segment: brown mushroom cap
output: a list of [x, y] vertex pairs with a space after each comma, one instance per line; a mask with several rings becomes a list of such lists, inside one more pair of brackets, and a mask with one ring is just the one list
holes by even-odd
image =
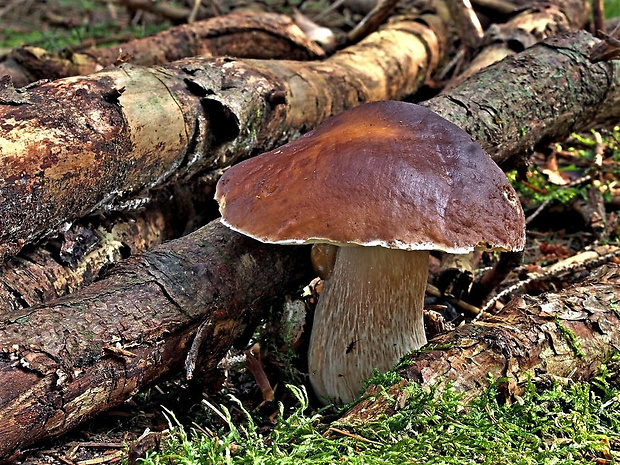
[[452, 253], [465, 253], [479, 247], [518, 251], [524, 247], [525, 229], [523, 212], [517, 195], [501, 170], [484, 151], [465, 131], [422, 106], [398, 101], [383, 101], [362, 105], [329, 119], [297, 140], [234, 166], [223, 175], [217, 186], [216, 198], [220, 204], [223, 222], [231, 228], [264, 242], [277, 243], [308, 243], [325, 242], [341, 245], [379, 246], [409, 250], [437, 249]]

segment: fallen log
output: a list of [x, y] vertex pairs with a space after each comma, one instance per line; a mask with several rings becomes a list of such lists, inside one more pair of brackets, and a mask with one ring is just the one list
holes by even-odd
[[[64, 260], [59, 260], [53, 246], [46, 248], [45, 242], [6, 263], [3, 271], [0, 275], [0, 313], [39, 304], [76, 290], [96, 277], [101, 269], [110, 266], [124, 256], [123, 251], [127, 241], [133, 254], [144, 247], [134, 247], [126, 236], [131, 231], [149, 231], [148, 227], [137, 228], [145, 224], [145, 215], [129, 213], [128, 221], [117, 226], [95, 227], [91, 235], [96, 242], [89, 244], [89, 252], [81, 258], [68, 263]], [[236, 14], [217, 18], [191, 28], [183, 26], [166, 31], [163, 35], [135, 41], [122, 45], [122, 50], [134, 56], [134, 61], [145, 64], [177, 57], [174, 53], [186, 54], [203, 50], [194, 36], [205, 36], [209, 44], [220, 44], [223, 39], [228, 44], [230, 37], [255, 33], [280, 37], [290, 36], [292, 42], [305, 47], [303, 38], [296, 39], [297, 35], [289, 19], [280, 15], [252, 15]], [[563, 4], [561, 11], [557, 6], [533, 7], [520, 13], [502, 28], [510, 30], [527, 28], [537, 30], [540, 23], [546, 24], [544, 31], [556, 31], [566, 29], [569, 22], [579, 25], [585, 20], [587, 9], [578, 10], [575, 6], [584, 2], [580, 0], [571, 0], [568, 6]], [[136, 240], [141, 246], [148, 247], [175, 236], [166, 233], [173, 229], [166, 226], [161, 214], [158, 225], [163, 226], [161, 234], [151, 234], [144, 238], [141, 234]], [[119, 47], [88, 51], [91, 62], [104, 64], [113, 61], [119, 53]], [[84, 226], [77, 224], [58, 237], [63, 245], [67, 242], [63, 236], [75, 234], [73, 230]], [[179, 43], [178, 51], [169, 51], [168, 41], [171, 37]], [[146, 212], [151, 221], [157, 220], [153, 204], [148, 208], [155, 216]], [[140, 200], [151, 204], [159, 202], [150, 198], [150, 193]], [[125, 239], [119, 242], [116, 237], [116, 232], [122, 233]], [[153, 41], [167, 43], [166, 47], [152, 45]], [[173, 206], [164, 208], [167, 212], [179, 210]], [[234, 43], [245, 44], [256, 41], [241, 40]], [[232, 50], [216, 48], [216, 51], [232, 53]], [[537, 40], [543, 38], [534, 31]], [[79, 62], [83, 63], [85, 58], [79, 58]], [[567, 15], [562, 14], [564, 10], [569, 11]], [[271, 53], [268, 48], [263, 53]]]
[[499, 62], [483, 70], [457, 87], [426, 102], [421, 103], [468, 132], [474, 140], [478, 141], [500, 166], [521, 166], [535, 145], [545, 141], [566, 139], [570, 134], [588, 129], [596, 125], [614, 126], [620, 119], [620, 61], [612, 61], [592, 64], [589, 58], [590, 49], [600, 42], [584, 31], [575, 31], [552, 37], [519, 54]]
[[493, 24], [486, 30], [481, 42], [481, 49], [462, 72], [448, 83], [449, 87], [454, 87], [479, 71], [504, 58], [516, 54], [533, 45], [545, 39], [573, 29], [580, 29], [585, 27], [589, 18], [589, 9], [587, 3], [579, 12], [572, 8], [563, 8], [552, 3], [540, 5], [535, 5], [515, 15], [505, 22], [500, 24]]
[[365, 101], [401, 98], [416, 91], [425, 78], [437, 65], [443, 50], [442, 24], [436, 16], [428, 15], [423, 23], [402, 16], [359, 43], [320, 62], [264, 60], [236, 60], [228, 58], [193, 58], [154, 68], [125, 65], [93, 75], [63, 79], [17, 91], [6, 80], [0, 84], [0, 158], [0, 181], [4, 185], [0, 201], [0, 258], [13, 254], [25, 244], [56, 230], [61, 224], [109, 206], [119, 199], [153, 186], [189, 175], [206, 168], [215, 169], [230, 165], [237, 158], [252, 151], [262, 151], [295, 137], [330, 116]]
[[402, 376], [403, 381], [391, 387], [383, 388], [370, 386], [364, 395], [365, 399], [351, 409], [339, 422], [351, 425], [392, 413], [407, 401], [402, 394], [406, 385], [411, 382], [426, 386], [436, 386], [440, 389], [450, 383], [456, 392], [462, 395], [464, 403], [479, 396], [489, 387], [490, 382], [500, 381], [500, 391], [508, 401], [514, 401], [533, 377], [548, 376], [553, 379], [587, 380], [620, 348], [620, 266], [611, 264], [599, 268], [584, 282], [560, 291], [514, 299], [496, 315], [488, 315], [480, 321], [464, 325], [451, 332], [437, 336], [419, 352], [407, 357], [398, 373]]
[[[250, 151], [263, 151], [294, 138], [331, 115], [367, 101], [403, 98], [415, 92], [439, 63], [448, 37], [439, 15], [429, 14], [413, 18], [402, 15], [362, 41], [320, 62], [274, 61], [193, 58], [162, 67], [148, 68], [125, 65], [94, 75], [64, 79], [17, 91], [6, 80], [0, 89], [0, 117], [6, 122], [0, 130], [0, 155], [5, 162], [0, 167], [0, 178], [7, 185], [0, 201], [0, 258], [14, 254], [24, 245], [56, 230], [59, 226], [146, 188], [193, 174], [199, 170], [223, 168]], [[571, 5], [582, 0], [570, 0]]]
[[131, 258], [119, 265], [111, 276], [92, 285], [79, 293], [56, 301], [48, 306], [26, 309], [0, 325], [0, 460], [29, 445], [64, 432], [102, 411], [122, 402], [142, 387], [181, 367], [197, 327], [202, 322], [208, 322], [208, 332], [201, 349], [199, 359], [203, 372], [213, 374], [216, 366], [234, 341], [266, 315], [273, 297], [310, 279], [309, 249], [301, 247], [279, 247], [262, 244], [232, 231], [216, 221], [194, 233], [156, 248], [140, 256]]
[[229, 56], [241, 58], [307, 60], [323, 57], [324, 53], [320, 47], [309, 40], [288, 16], [272, 13], [235, 13], [203, 21], [174, 27], [149, 37], [138, 39], [119, 45], [76, 52], [68, 50], [58, 55], [37, 47], [23, 46], [13, 49], [0, 65], [0, 76], [10, 75], [15, 86], [21, 87], [41, 79], [53, 79], [93, 73], [119, 62], [127, 62], [138, 65], [151, 66], [194, 56]]

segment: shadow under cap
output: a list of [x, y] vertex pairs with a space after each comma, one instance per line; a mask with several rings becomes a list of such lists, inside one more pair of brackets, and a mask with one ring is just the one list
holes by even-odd
[[382, 101], [362, 105], [329, 119], [297, 140], [234, 166], [225, 173], [218, 183], [216, 193], [224, 223], [233, 229], [264, 242], [277, 243], [306, 243], [327, 242], [339, 245], [380, 246], [408, 250], [438, 249], [451, 253], [465, 253], [479, 247], [521, 251], [525, 241], [525, 228], [523, 212], [517, 195], [501, 170], [466, 132], [424, 107], [404, 102]]

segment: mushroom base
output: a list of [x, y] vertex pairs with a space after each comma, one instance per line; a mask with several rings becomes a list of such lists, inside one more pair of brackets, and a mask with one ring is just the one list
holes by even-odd
[[423, 304], [428, 272], [428, 252], [396, 250], [379, 247], [342, 247], [338, 252], [332, 275], [326, 281], [315, 312], [309, 350], [309, 377], [314, 390], [319, 399], [341, 403], [352, 401], [361, 391], [364, 380], [372, 376], [373, 370], [386, 371], [392, 368], [405, 354], [426, 344], [423, 316]]

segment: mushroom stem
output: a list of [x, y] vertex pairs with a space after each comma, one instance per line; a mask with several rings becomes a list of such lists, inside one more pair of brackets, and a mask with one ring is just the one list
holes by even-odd
[[373, 370], [386, 371], [392, 368], [403, 355], [426, 344], [423, 316], [423, 304], [428, 272], [429, 251], [409, 251], [375, 247], [348, 246], [339, 249], [331, 276], [325, 282], [315, 313], [309, 349], [309, 373], [312, 386], [319, 399], [345, 403], [354, 399], [363, 387], [363, 380], [372, 376]]

